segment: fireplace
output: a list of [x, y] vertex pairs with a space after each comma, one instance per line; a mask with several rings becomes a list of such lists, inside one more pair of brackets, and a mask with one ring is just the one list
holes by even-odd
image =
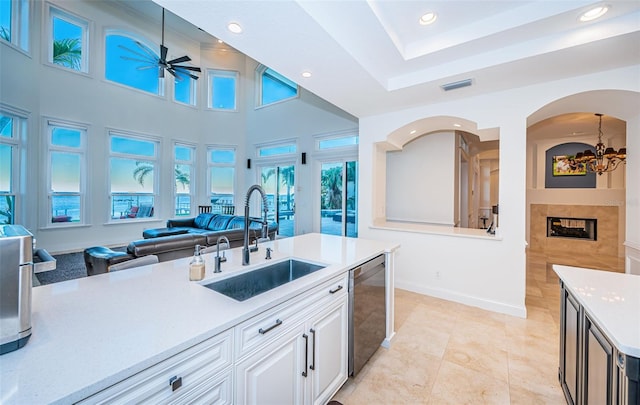
[[587, 218], [576, 218], [554, 217], [547, 217], [547, 237], [554, 237], [569, 238], [596, 241], [597, 239], [597, 219]]

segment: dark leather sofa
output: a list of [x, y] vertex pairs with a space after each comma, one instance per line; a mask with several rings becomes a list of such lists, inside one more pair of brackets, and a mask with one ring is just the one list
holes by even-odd
[[[203, 213], [194, 218], [176, 219], [167, 220], [167, 228], [159, 228], [144, 230], [143, 235], [144, 239], [136, 240], [129, 243], [126, 252], [118, 252], [99, 246], [85, 249], [84, 257], [88, 275], [101, 274], [109, 271], [109, 266], [139, 257], [155, 254], [161, 262], [186, 257], [193, 255], [196, 245], [207, 246], [216, 245], [219, 236], [226, 236], [229, 240], [231, 247], [242, 246], [244, 237], [244, 216]], [[250, 218], [250, 240], [261, 237], [263, 221], [259, 218]], [[278, 226], [276, 222], [268, 223], [268, 238], [275, 239]]]

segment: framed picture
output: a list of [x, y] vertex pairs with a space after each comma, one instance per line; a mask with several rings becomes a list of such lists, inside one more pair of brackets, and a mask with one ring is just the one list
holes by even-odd
[[585, 164], [583, 163], [576, 162], [573, 155], [560, 155], [558, 156], [553, 156], [552, 169], [553, 176], [583, 176], [587, 174], [587, 169]]

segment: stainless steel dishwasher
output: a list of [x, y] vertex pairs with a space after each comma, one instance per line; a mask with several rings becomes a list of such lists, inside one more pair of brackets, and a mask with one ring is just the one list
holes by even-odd
[[386, 337], [386, 304], [385, 281], [385, 256], [381, 255], [351, 270], [349, 280], [349, 375], [355, 376], [378, 348]]

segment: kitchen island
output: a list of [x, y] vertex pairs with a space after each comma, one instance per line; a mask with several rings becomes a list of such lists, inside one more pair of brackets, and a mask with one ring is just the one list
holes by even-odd
[[626, 405], [640, 403], [640, 276], [557, 265], [553, 265], [554, 269], [561, 281], [561, 310], [559, 378], [568, 404], [594, 403]]
[[[189, 282], [188, 258], [33, 288], [32, 323], [33, 333], [25, 348], [0, 356], [0, 403], [5, 404], [76, 403], [138, 376], [156, 375], [156, 369], [174, 358], [197, 358], [205, 355], [191, 356], [191, 350], [205, 346], [215, 348], [215, 359], [227, 358], [227, 369], [233, 369], [236, 356], [249, 356], [239, 351], [245, 346], [256, 352], [239, 334], [241, 324], [251, 323], [253, 319], [276, 310], [286, 311], [290, 302], [299, 306], [306, 294], [314, 293], [308, 298], [320, 297], [314, 288], [342, 286], [349, 270], [381, 254], [387, 255], [387, 341], [393, 334], [393, 253], [398, 246], [392, 243], [315, 234], [309, 234], [263, 243], [258, 252], [251, 254], [251, 266], [242, 266], [241, 248], [226, 251], [227, 261], [222, 264], [222, 273], [213, 274], [215, 254], [204, 255], [207, 269], [204, 281]], [[326, 265], [323, 269], [241, 302], [205, 288], [204, 284], [248, 271], [273, 261], [294, 258]], [[190, 381], [179, 378], [166, 381], [166, 386], [178, 389]], [[265, 259], [265, 247], [273, 248], [271, 261]], [[283, 336], [288, 332], [284, 326], [278, 329]], [[223, 392], [225, 398], [233, 398], [233, 394]]]

